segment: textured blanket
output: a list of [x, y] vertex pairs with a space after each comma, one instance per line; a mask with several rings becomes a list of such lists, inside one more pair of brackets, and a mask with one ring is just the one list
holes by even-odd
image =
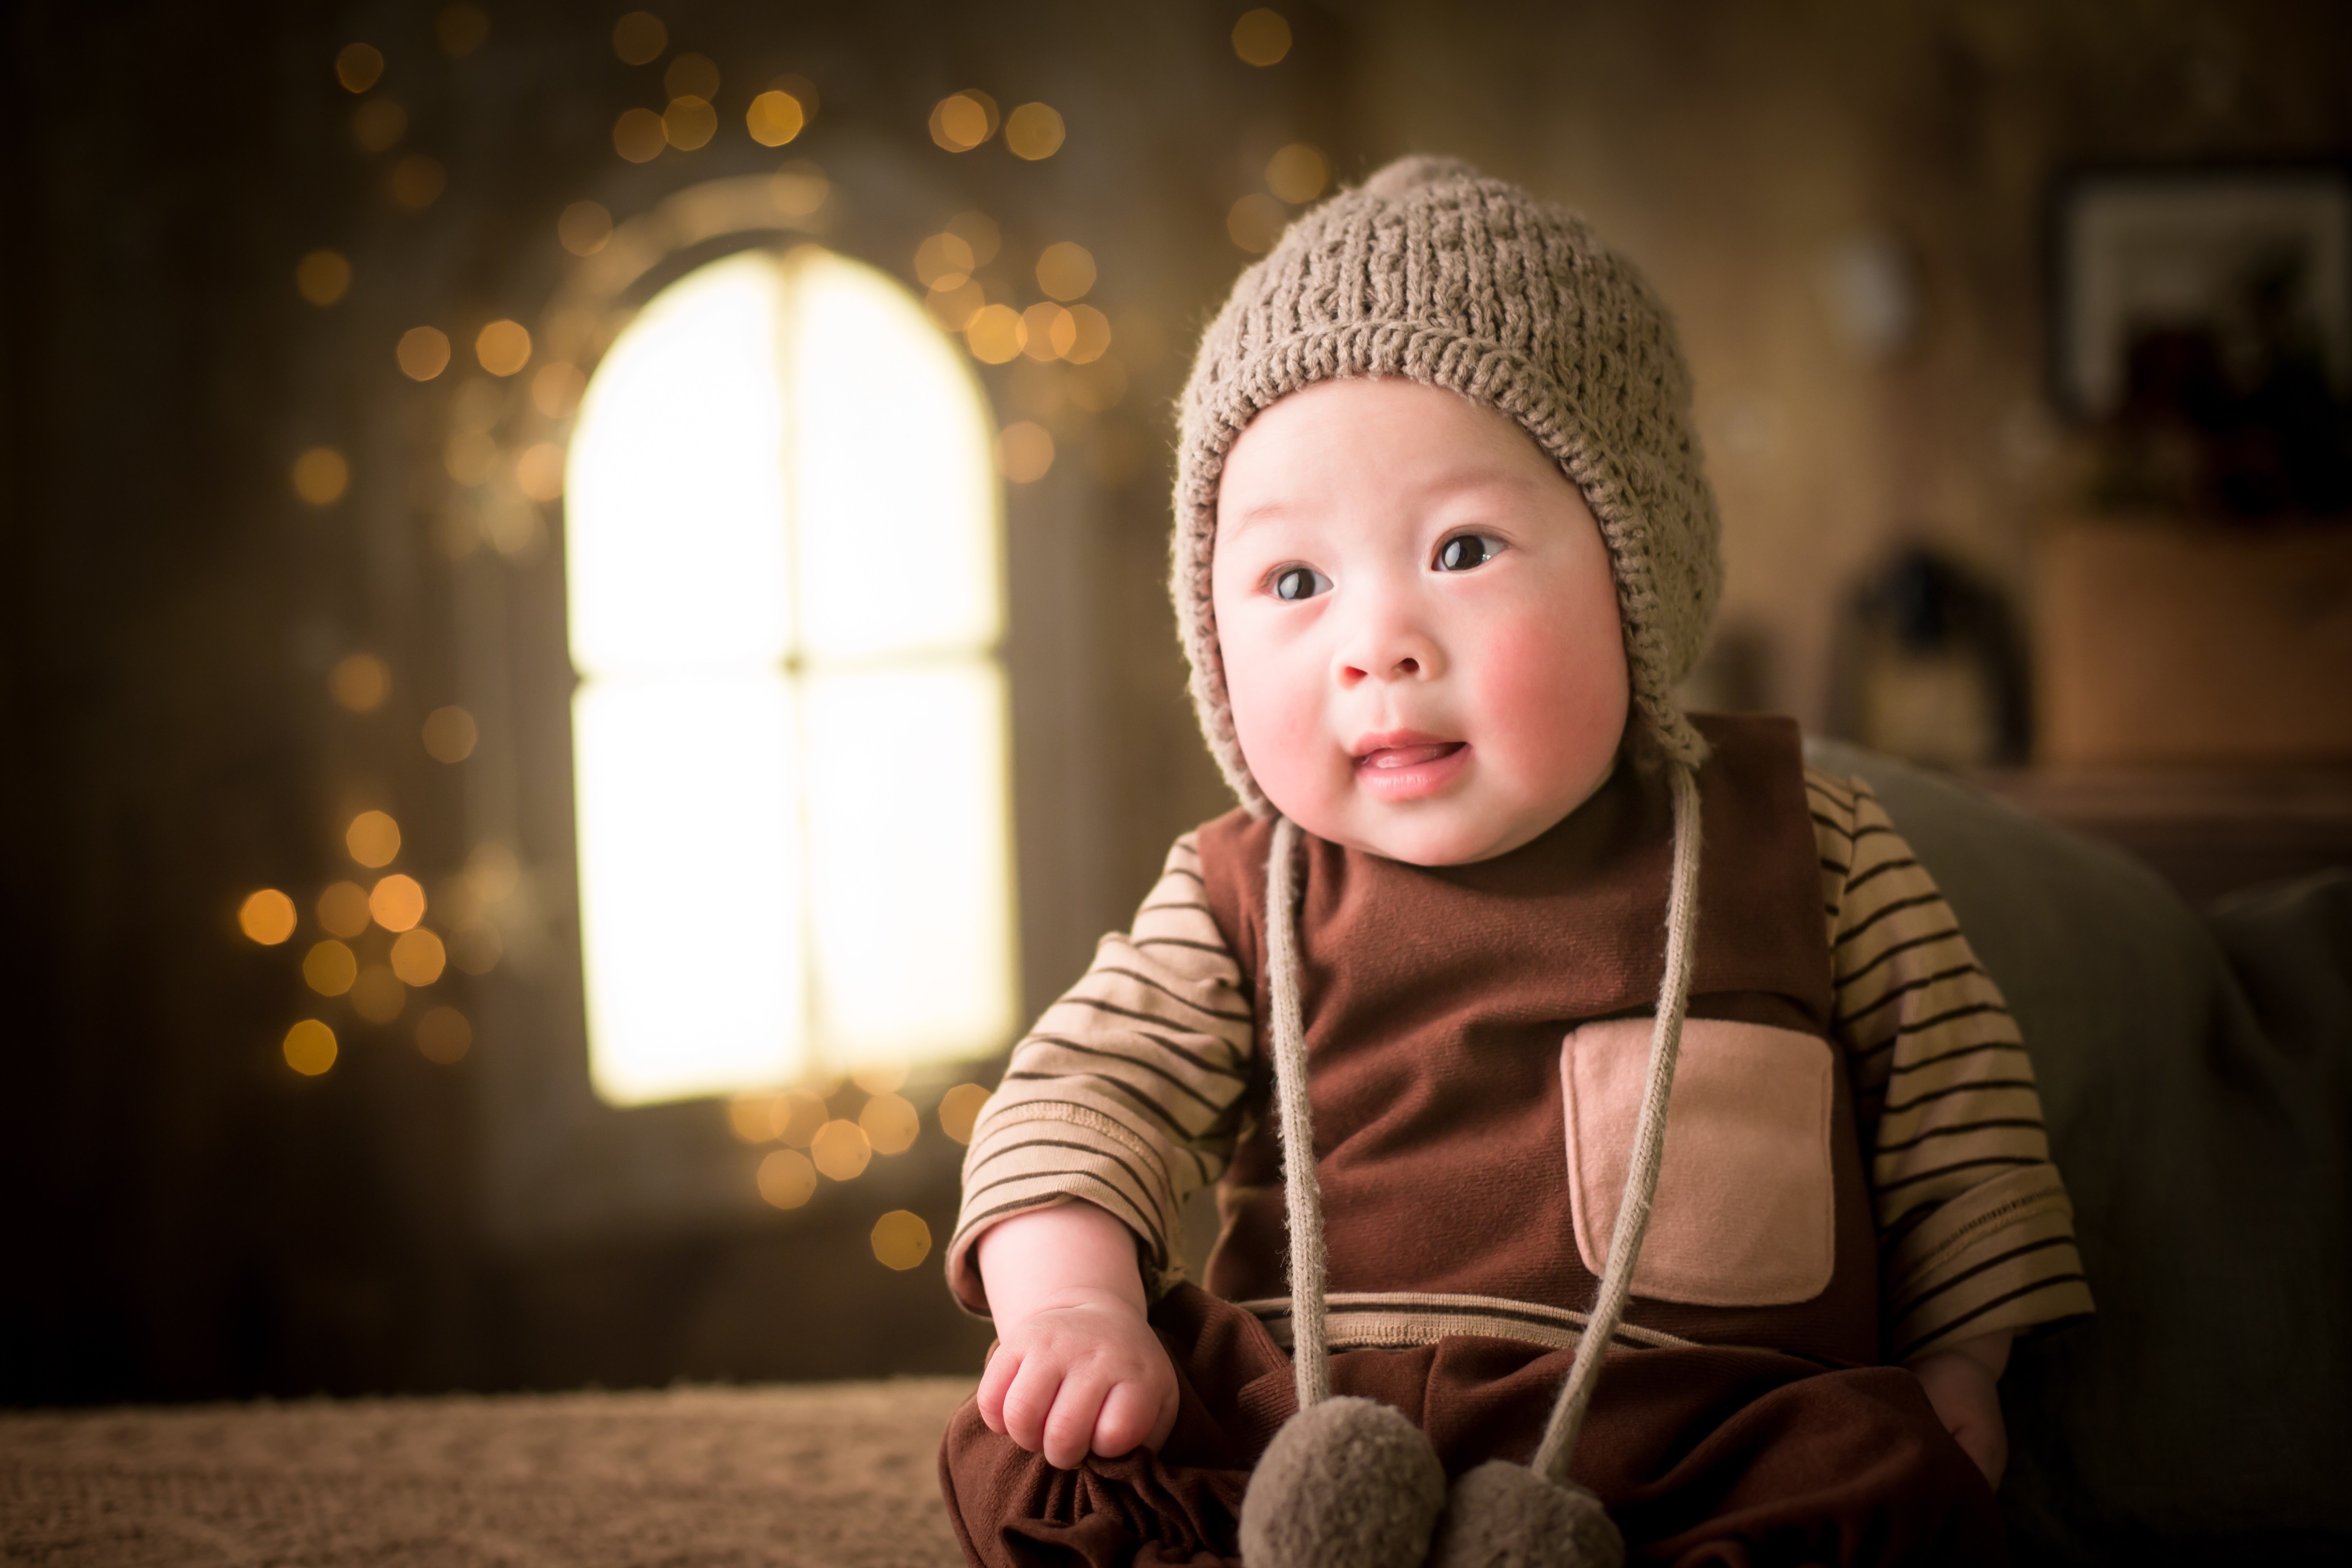
[[786, 1568], [946, 1568], [961, 1561], [940, 1500], [935, 1468], [940, 1432], [971, 1384], [949, 1378], [883, 1383], [646, 1393], [295, 1404], [0, 1416], [0, 1563], [117, 1568], [212, 1564], [660, 1565], [758, 1564]]

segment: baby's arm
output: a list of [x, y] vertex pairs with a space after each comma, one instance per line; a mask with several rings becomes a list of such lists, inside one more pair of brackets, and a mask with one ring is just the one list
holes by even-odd
[[1908, 1366], [1922, 1384], [1933, 1409], [1958, 1444], [1997, 1488], [2009, 1454], [1997, 1384], [2008, 1359], [2013, 1333], [2004, 1331], [1982, 1336], [1918, 1358]]
[[1074, 1468], [1089, 1452], [1112, 1458], [1141, 1446], [1157, 1449], [1172, 1427], [1180, 1404], [1174, 1372], [1166, 1351], [1149, 1324], [1135, 1236], [1125, 1224], [1093, 1204], [1079, 1201], [1024, 1212], [995, 1224], [978, 1239], [975, 1258], [1000, 1338], [976, 1394], [978, 1410], [988, 1427], [1062, 1468]]

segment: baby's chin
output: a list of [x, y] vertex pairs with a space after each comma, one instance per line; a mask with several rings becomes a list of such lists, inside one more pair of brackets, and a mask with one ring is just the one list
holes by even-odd
[[1513, 810], [1456, 800], [1420, 801], [1406, 805], [1373, 805], [1370, 808], [1331, 813], [1318, 824], [1318, 813], [1290, 814], [1301, 827], [1326, 840], [1410, 865], [1438, 868], [1473, 864], [1504, 856], [1542, 836], [1573, 812], [1574, 805], [1531, 805]]

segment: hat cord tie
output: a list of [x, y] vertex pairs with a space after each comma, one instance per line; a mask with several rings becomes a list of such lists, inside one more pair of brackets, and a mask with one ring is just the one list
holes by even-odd
[[[1700, 806], [1694, 770], [1686, 762], [1669, 764], [1673, 808], [1673, 848], [1666, 921], [1665, 958], [1631, 1164], [1596, 1299], [1530, 1468], [1550, 1481], [1563, 1482], [1610, 1342], [1622, 1320], [1654, 1195], [1690, 984], [1700, 855]], [[1299, 983], [1296, 900], [1297, 827], [1288, 817], [1276, 816], [1267, 866], [1267, 942], [1277, 1126], [1282, 1149], [1287, 1215], [1295, 1382], [1302, 1411], [1330, 1397], [1325, 1292], [1328, 1258], [1312, 1137]]]

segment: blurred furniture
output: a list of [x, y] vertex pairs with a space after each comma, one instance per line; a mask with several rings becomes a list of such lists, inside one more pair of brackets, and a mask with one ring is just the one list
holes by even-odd
[[2097, 1316], [2021, 1342], [2001, 1386], [2013, 1454], [2001, 1492], [2018, 1563], [2336, 1563], [2352, 1559], [2352, 874], [2341, 870], [2243, 894], [2200, 917], [2147, 866], [1949, 779], [1825, 741], [1808, 748], [1817, 766], [1865, 778], [1947, 894], [1987, 970], [2000, 985], [2032, 1053], [2054, 1158], [2066, 1180]]
[[2042, 541], [2035, 572], [2036, 762], [2054, 767], [2114, 767], [2163, 764], [2250, 767], [2352, 763], [2352, 525], [2233, 529], [2148, 519], [2069, 522]]
[[2032, 816], [2124, 849], [2158, 872], [2182, 898], [2196, 905], [2250, 886], [2352, 865], [2352, 766], [2276, 769], [2120, 767], [1997, 771], [1973, 774], [1974, 781], [2000, 799]]

